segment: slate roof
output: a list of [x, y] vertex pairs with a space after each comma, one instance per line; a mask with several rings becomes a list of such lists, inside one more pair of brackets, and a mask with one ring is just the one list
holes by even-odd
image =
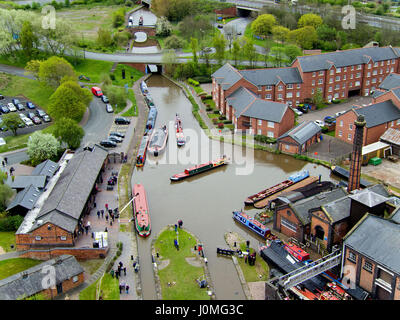
[[224, 65], [212, 74], [212, 77], [214, 77], [216, 82], [221, 86], [223, 90], [227, 90], [228, 89], [238, 81], [242, 78], [242, 75], [232, 66], [228, 63]]
[[390, 217], [391, 220], [398, 224], [400, 224], [400, 207], [399, 207], [393, 211]]
[[343, 244], [349, 247], [381, 265], [386, 268], [396, 273], [400, 273], [400, 256], [397, 251], [400, 247], [400, 225], [390, 220], [378, 217], [368, 213], [346, 236]]
[[393, 144], [400, 145], [400, 130], [392, 129], [394, 128], [390, 128], [385, 131], [385, 132], [380, 138], [380, 140]]
[[321, 193], [312, 197], [301, 200], [295, 203], [290, 205], [290, 206], [302, 223], [305, 225], [311, 222], [310, 217], [309, 210], [313, 209], [318, 208], [335, 200], [342, 198], [348, 194], [343, 188], [338, 188], [331, 191]]
[[240, 87], [234, 92], [226, 99], [229, 105], [233, 106], [235, 110], [235, 115], [238, 119], [241, 115], [242, 116], [269, 121], [273, 122], [280, 123], [284, 115], [288, 108], [286, 104], [262, 99], [258, 97], [252, 92], [246, 88]]
[[376, 98], [386, 93], [385, 91], [377, 90], [375, 90], [371, 96], [374, 98]]
[[12, 209], [17, 206], [20, 206], [25, 208], [29, 210], [33, 208], [37, 200], [43, 192], [33, 185], [30, 185], [30, 186], [17, 193], [13, 200], [12, 201], [9, 205], [6, 210], [8, 210]]
[[332, 223], [338, 222], [350, 216], [351, 200], [349, 196], [346, 196], [339, 199], [333, 201], [322, 206], [321, 206], [327, 213], [330, 218]]
[[297, 58], [303, 72], [310, 72], [329, 69], [333, 65], [337, 68], [368, 63], [371, 58], [373, 62], [397, 58], [398, 54], [390, 47], [371, 47], [369, 48], [363, 48], [332, 52], [317, 55], [303, 56]]
[[303, 82], [300, 73], [297, 68], [292, 67], [288, 68], [269, 68], [263, 69], [241, 70], [237, 71], [247, 80], [257, 86], [268, 85], [276, 85], [281, 81], [286, 84], [295, 84]]
[[322, 131], [322, 129], [316, 124], [312, 121], [307, 121], [309, 122], [303, 122], [299, 124], [295, 127], [291, 129], [278, 138], [278, 140], [279, 140], [286, 137], [290, 137], [294, 140], [299, 144], [301, 145], [303, 144], [311, 138], [318, 133]]
[[370, 128], [381, 124], [400, 119], [400, 110], [395, 106], [391, 100], [387, 100], [382, 102], [374, 104], [359, 108], [353, 108], [352, 110], [358, 115], [363, 114], [366, 122], [366, 127]]
[[0, 300], [16, 300], [34, 295], [44, 290], [42, 284], [43, 278], [46, 273], [42, 273], [43, 267], [48, 266], [52, 266], [55, 268], [56, 284], [61, 283], [84, 272], [84, 270], [73, 255], [62, 255], [54, 259], [52, 259], [21, 272], [20, 272], [0, 281]]
[[400, 74], [394, 73], [390, 73], [381, 83], [378, 88], [388, 91], [394, 88], [399, 87], [400, 87]]
[[32, 175], [44, 175], [50, 178], [54, 175], [55, 171], [57, 170], [59, 166], [57, 163], [50, 160], [46, 160], [35, 167], [36, 168], [32, 171]]
[[42, 189], [45, 187], [46, 183], [46, 176], [42, 175], [31, 175], [29, 176], [22, 175], [18, 176], [15, 176], [15, 178], [13, 182], [12, 181], [10, 187], [14, 189], [23, 189], [28, 187], [31, 185], [33, 185], [38, 188]]
[[356, 193], [349, 196], [352, 199], [370, 208], [372, 208], [389, 200], [388, 199], [388, 198], [377, 193], [369, 189], [365, 189], [361, 190], [356, 192]]
[[390, 194], [386, 188], [381, 184], [376, 184], [367, 188], [366, 189], [374, 192], [384, 197], [389, 197], [390, 195]]

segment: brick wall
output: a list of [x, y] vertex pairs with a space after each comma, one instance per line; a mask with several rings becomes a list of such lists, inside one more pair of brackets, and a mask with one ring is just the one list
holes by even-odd
[[214, 10], [215, 13], [219, 15], [221, 15], [225, 18], [232, 17], [236, 17], [237, 15], [237, 11], [236, 6], [233, 6], [233, 7], [221, 9], [219, 10]]
[[[82, 273], [78, 275], [78, 280], [75, 282], [74, 283], [72, 278], [64, 281], [62, 284], [62, 292], [65, 293], [78, 286], [84, 282], [84, 274]], [[39, 292], [42, 294], [48, 297], [48, 299], [52, 299], [52, 298], [57, 296], [57, 290], [56, 288], [52, 289], [50, 288]]]
[[372, 273], [363, 268], [365, 264], [366, 259], [365, 258], [360, 256], [361, 262], [361, 266], [359, 278], [359, 285], [367, 291], [372, 293], [373, 288], [374, 274], [376, 266], [376, 264], [369, 260], [366, 260], [372, 264]]
[[328, 240], [325, 240], [325, 238], [328, 239], [330, 226], [329, 221], [325, 220], [326, 219], [325, 212], [324, 214], [322, 210], [317, 210], [312, 213], [311, 218], [311, 234], [315, 236], [316, 234], [316, 229], [317, 227], [321, 227], [323, 229], [324, 233], [324, 239], [320, 239], [325, 246], [326, 248], [328, 245]]
[[290, 137], [286, 137], [281, 139], [278, 141], [278, 148], [280, 151], [292, 154], [296, 154], [301, 152], [300, 151], [298, 143]]
[[124, 64], [132, 67], [144, 73], [146, 73], [146, 68], [147, 64], [141, 63], [122, 63]]
[[133, 34], [137, 32], [144, 32], [146, 33], [148, 37], [157, 35], [156, 34], [156, 32], [155, 28], [149, 27], [139, 26], [130, 28], [125, 30], [127, 30]]
[[58, 256], [66, 254], [75, 256], [76, 259], [81, 261], [95, 259], [104, 258], [107, 254], [109, 247], [105, 248], [53, 248], [49, 250], [30, 250], [22, 254], [20, 257], [41, 260], [48, 260]]
[[[284, 208], [279, 208], [276, 210], [274, 228], [278, 231], [284, 234], [289, 237], [293, 237], [302, 242], [303, 240], [302, 227], [301, 223], [293, 212], [291, 208], [287, 207], [282, 207]], [[296, 232], [282, 225], [281, 220], [283, 218], [287, 220], [296, 225], [297, 225], [297, 230]]]

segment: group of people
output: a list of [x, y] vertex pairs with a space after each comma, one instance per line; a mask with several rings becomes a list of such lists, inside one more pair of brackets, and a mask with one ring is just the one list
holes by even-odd
[[108, 204], [106, 204], [106, 210], [102, 209], [97, 211], [98, 220], [99, 218], [103, 219], [105, 215], [106, 223], [108, 223], [109, 222], [111, 227], [115, 220], [115, 218], [118, 218], [118, 208], [116, 208], [113, 210], [108, 207]]
[[256, 254], [254, 251], [253, 253], [245, 255], [244, 259], [245, 263], [249, 262], [247, 263], [251, 266], [254, 266], [255, 264], [256, 258]]

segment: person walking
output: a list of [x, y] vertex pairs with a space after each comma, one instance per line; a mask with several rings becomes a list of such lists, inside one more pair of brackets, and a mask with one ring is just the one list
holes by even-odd
[[109, 220], [108, 214], [106, 214], [106, 222], [108, 222], [108, 218]]
[[183, 221], [181, 219], [179, 220], [178, 221], [179, 228], [182, 228], [183, 225]]
[[4, 162], [5, 160], [6, 165], [8, 165], [8, 158], [6, 157], [4, 157]]
[[105, 204], [105, 208], [108, 212], [108, 203]]
[[125, 277], [126, 275], [126, 267], [123, 267], [124, 275]]
[[97, 214], [99, 220], [100, 218], [100, 211], [98, 209]]
[[174, 224], [175, 232], [177, 232], [177, 227], [178, 227], [176, 223], [175, 226]]
[[174, 244], [177, 250], [179, 251], [179, 245], [177, 239], [174, 239]]
[[[120, 295], [122, 292], [122, 285], [120, 283], [119, 287]], [[117, 277], [117, 279], [118, 279], [118, 278]]]
[[101, 217], [104, 218], [104, 210], [102, 208], [101, 213]]
[[129, 285], [128, 284], [125, 286], [126, 290], [126, 294], [129, 294]]

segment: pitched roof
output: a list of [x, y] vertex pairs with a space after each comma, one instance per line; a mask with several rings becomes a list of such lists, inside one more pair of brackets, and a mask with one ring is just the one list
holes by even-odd
[[350, 216], [350, 214], [351, 200], [349, 196], [344, 196], [346, 197], [343, 197], [328, 203], [322, 206], [321, 207], [325, 210], [329, 217], [332, 223], [334, 223], [342, 220]]
[[369, 105], [364, 107], [358, 108], [353, 107], [353, 111], [358, 115], [364, 115], [366, 123], [366, 127], [370, 128], [381, 124], [400, 119], [400, 110], [395, 106], [391, 100], [387, 100], [382, 102]]
[[59, 166], [57, 163], [50, 160], [46, 160], [35, 167], [36, 168], [32, 171], [32, 175], [43, 175], [49, 177], [49, 178], [53, 176], [55, 172], [58, 168]]
[[33, 208], [37, 200], [43, 192], [33, 185], [30, 185], [30, 186], [17, 193], [13, 200], [11, 202], [8, 206], [6, 210], [8, 210], [12, 209], [17, 206], [20, 206], [25, 208], [29, 210]]
[[400, 145], [400, 130], [392, 129], [394, 128], [390, 128], [385, 131], [385, 133], [379, 139], [393, 144]]
[[212, 76], [219, 85], [221, 85], [222, 89], [225, 90], [229, 89], [229, 88], [242, 78], [242, 76], [233, 66], [228, 63], [224, 65], [212, 74]]
[[42, 175], [31, 175], [29, 176], [22, 175], [18, 176], [15, 176], [13, 183], [12, 181], [10, 187], [14, 189], [23, 189], [28, 187], [31, 185], [33, 185], [38, 188], [42, 189], [45, 187], [46, 183], [46, 176]]
[[73, 255], [62, 255], [54, 259], [49, 260], [26, 270], [13, 275], [0, 281], [0, 300], [16, 300], [34, 295], [44, 290], [42, 282], [44, 275], [42, 272], [45, 266], [52, 266], [55, 268], [56, 284], [61, 283], [84, 272], [84, 270]]
[[365, 189], [361, 190], [358, 190], [353, 194], [349, 196], [352, 199], [370, 208], [372, 208], [382, 203], [387, 202], [388, 198], [377, 193], [369, 189]]
[[380, 89], [387, 90], [387, 91], [400, 86], [400, 74], [394, 73], [390, 73], [381, 83], [379, 86]]
[[243, 70], [239, 70], [239, 73], [248, 81], [252, 83], [257, 86], [268, 85], [276, 85], [281, 81], [286, 84], [303, 83], [300, 73], [297, 68], [293, 67], [287, 68], [273, 68], [259, 69]]
[[395, 209], [392, 213], [390, 217], [391, 220], [398, 224], [400, 224], [400, 207], [399, 207]]
[[280, 123], [288, 107], [286, 104], [262, 99], [258, 97], [252, 92], [246, 88], [240, 87], [234, 92], [226, 99], [229, 105], [231, 105], [235, 110], [235, 115], [238, 119], [241, 115], [242, 116], [269, 121], [273, 122]]
[[400, 246], [400, 225], [390, 220], [381, 218], [367, 213], [363, 218], [346, 236], [344, 240], [344, 244], [349, 247], [381, 265], [386, 268], [397, 273], [400, 273], [400, 255], [398, 254], [398, 249]]
[[286, 137], [290, 137], [294, 140], [299, 144], [301, 145], [303, 144], [312, 137], [318, 133], [322, 131], [322, 129], [316, 124], [312, 121], [307, 121], [309, 122], [303, 122], [299, 124], [285, 133], [277, 139], [279, 140]]
[[332, 52], [316, 55], [298, 57], [297, 59], [303, 72], [309, 72], [329, 69], [333, 65], [337, 68], [368, 63], [370, 59], [374, 62], [391, 59], [394, 59], [398, 57], [398, 53], [390, 47], [371, 47], [369, 48], [363, 48]]
[[321, 193], [312, 197], [304, 199], [299, 201], [294, 204], [290, 205], [296, 215], [301, 221], [305, 225], [311, 222], [310, 217], [309, 211], [312, 209], [318, 208], [335, 200], [342, 198], [348, 194], [343, 188], [338, 188], [331, 191]]

